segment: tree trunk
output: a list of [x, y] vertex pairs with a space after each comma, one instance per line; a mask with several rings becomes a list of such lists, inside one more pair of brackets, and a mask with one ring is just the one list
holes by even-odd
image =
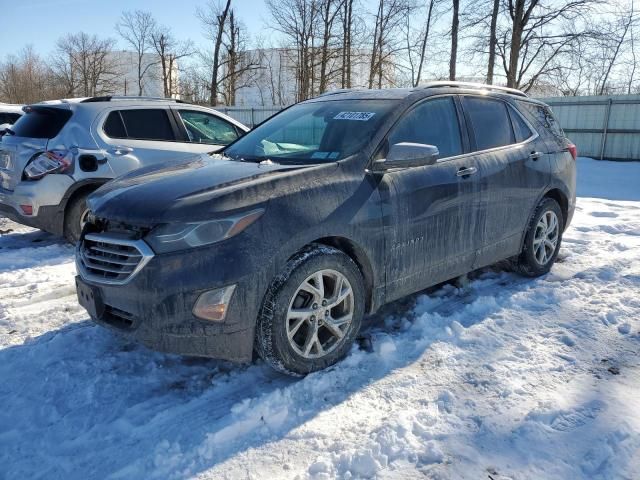
[[344, 2], [343, 23], [343, 34], [342, 69], [341, 88], [351, 88], [351, 46], [352, 24], [352, 12], [353, 0], [347, 0]]
[[378, 9], [375, 20], [374, 41], [371, 54], [368, 84], [369, 89], [373, 88], [375, 78], [378, 68], [378, 57], [381, 57], [382, 46], [381, 44], [383, 36], [382, 27], [384, 8], [384, 0], [379, 0]]
[[511, 88], [518, 88], [518, 69], [520, 53], [520, 49], [522, 42], [525, 0], [516, 0], [513, 15], [512, 32], [512, 36], [510, 44], [509, 65], [507, 75], [507, 86]]
[[489, 40], [489, 52], [487, 76], [487, 84], [491, 85], [493, 84], [494, 70], [496, 54], [496, 50], [497, 38], [496, 34], [497, 30], [497, 23], [499, 11], [500, 0], [493, 0], [493, 8], [491, 18]]
[[457, 57], [458, 41], [459, 19], [459, 4], [460, 0], [453, 0], [453, 12], [451, 34], [451, 52], [450, 59], [449, 76], [449, 80], [455, 81], [456, 77], [456, 69]]
[[225, 7], [222, 13], [218, 16], [216, 38], [214, 46], [214, 54], [210, 90], [210, 106], [217, 106], [218, 79], [219, 59], [224, 29], [232, 0], [227, 0]]
[[426, 47], [428, 40], [433, 9], [435, 0], [430, 0], [424, 37], [422, 42], [420, 54], [420, 58], [415, 81], [413, 86], [416, 87], [419, 85], [421, 79], [421, 75], [425, 59]]

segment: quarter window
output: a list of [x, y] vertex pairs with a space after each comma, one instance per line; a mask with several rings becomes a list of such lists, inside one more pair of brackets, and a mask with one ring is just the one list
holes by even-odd
[[506, 105], [501, 101], [475, 97], [465, 96], [463, 99], [463, 105], [471, 121], [477, 150], [484, 150], [508, 145], [514, 143], [514, 136]]
[[165, 109], [132, 109], [111, 112], [104, 125], [104, 130], [107, 135], [112, 138], [116, 138], [144, 140], [175, 141], [174, 132]]
[[104, 131], [109, 137], [114, 138], [125, 138], [127, 137], [123, 122], [119, 112], [115, 111], [110, 113], [104, 125]]
[[389, 137], [389, 145], [405, 142], [418, 143], [437, 146], [439, 152], [439, 157], [444, 158], [458, 155], [463, 152], [458, 118], [454, 101], [452, 97], [442, 97], [423, 102], [408, 112], [394, 128]]
[[238, 133], [234, 126], [228, 122], [220, 118], [210, 114], [198, 111], [188, 110], [180, 110], [179, 113], [185, 127], [190, 142], [221, 145], [227, 145], [237, 139]]

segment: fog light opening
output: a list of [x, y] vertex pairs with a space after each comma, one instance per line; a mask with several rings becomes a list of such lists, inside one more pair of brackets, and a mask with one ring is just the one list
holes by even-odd
[[25, 205], [20, 205], [20, 207], [24, 214], [29, 216], [33, 215], [33, 207], [32, 205], [24, 204]]
[[218, 322], [221, 322], [225, 320], [226, 315], [232, 295], [235, 290], [236, 285], [232, 285], [227, 287], [208, 291], [203, 293], [199, 296], [193, 309], [193, 314], [200, 319]]

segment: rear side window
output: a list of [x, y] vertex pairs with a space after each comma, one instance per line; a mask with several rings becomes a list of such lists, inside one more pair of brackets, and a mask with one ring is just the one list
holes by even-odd
[[520, 108], [534, 117], [538, 123], [555, 136], [558, 139], [563, 140], [567, 137], [555, 118], [550, 108], [542, 105], [519, 101], [518, 104]]
[[437, 146], [439, 152], [439, 157], [444, 158], [462, 154], [462, 148], [461, 137], [458, 118], [453, 98], [449, 97], [444, 97], [426, 101], [418, 105], [407, 113], [394, 128], [389, 137], [389, 145], [405, 142], [418, 143]]
[[533, 134], [533, 133], [527, 124], [517, 112], [511, 107], [509, 107], [509, 111], [512, 121], [515, 137], [516, 142], [519, 143], [524, 141], [530, 138]]
[[514, 136], [506, 105], [501, 101], [482, 98], [465, 96], [463, 99], [463, 105], [467, 114], [471, 121], [475, 138], [477, 150], [484, 150], [504, 146], [514, 143]]
[[106, 134], [112, 138], [119, 138], [145, 140], [174, 141], [175, 137], [173, 129], [168, 117], [167, 111], [163, 109], [132, 109], [111, 112], [105, 123], [103, 128]]
[[28, 107], [27, 112], [18, 119], [12, 128], [16, 136], [32, 138], [41, 138], [50, 139], [56, 137], [64, 126], [72, 116], [71, 110], [51, 107]]
[[546, 124], [547, 128], [553, 133], [553, 135], [559, 138], [566, 138], [564, 132], [555, 118], [550, 108], [548, 107], [541, 107], [541, 109], [544, 113]]

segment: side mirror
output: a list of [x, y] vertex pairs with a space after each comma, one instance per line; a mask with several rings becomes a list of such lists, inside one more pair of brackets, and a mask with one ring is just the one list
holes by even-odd
[[394, 168], [405, 168], [425, 166], [434, 164], [439, 156], [439, 151], [436, 146], [416, 143], [403, 142], [395, 144], [390, 147], [386, 159], [382, 159], [375, 162], [374, 167], [375, 170], [388, 170]]

